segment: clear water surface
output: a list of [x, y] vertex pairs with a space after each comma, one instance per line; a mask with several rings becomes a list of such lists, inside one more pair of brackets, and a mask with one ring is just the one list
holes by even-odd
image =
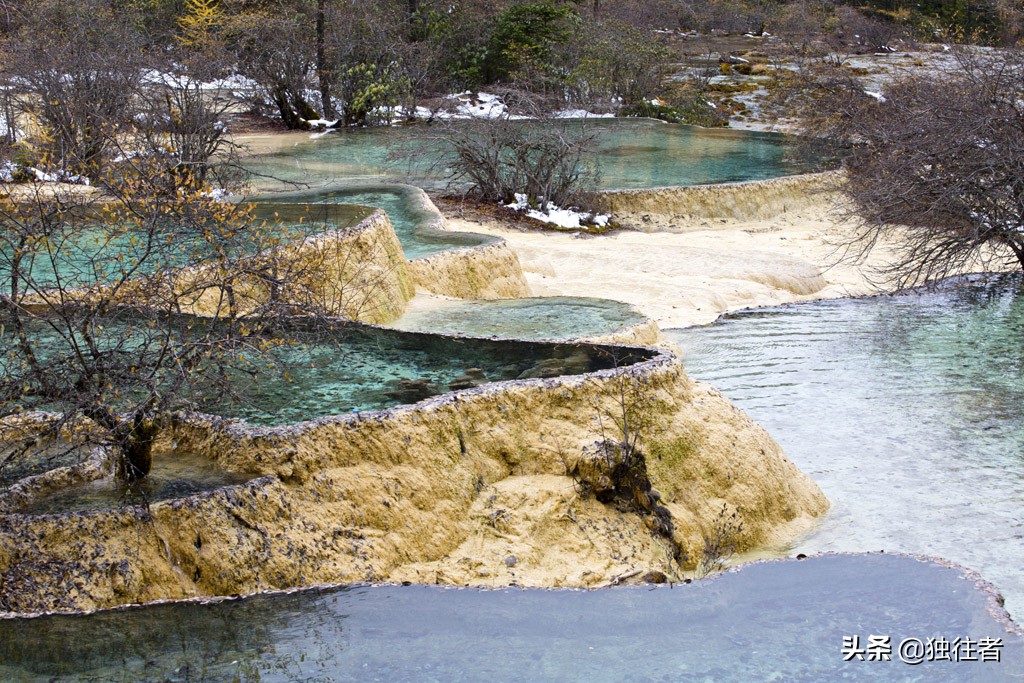
[[[441, 681], [584, 681], [593, 682], [661, 681], [819, 683], [823, 681], [936, 681], [994, 683], [1017, 680], [1024, 674], [1021, 637], [1009, 633], [986, 611], [987, 597], [954, 569], [905, 557], [874, 555], [825, 557], [755, 565], [720, 577], [687, 585], [586, 591], [521, 589], [479, 590], [425, 586], [355, 587], [255, 597], [209, 605], [173, 604], [78, 616], [0, 621], [0, 678], [13, 683], [41, 681], [248, 681]], [[1003, 638], [999, 662], [926, 662], [916, 666], [899, 661], [898, 644], [904, 639]], [[843, 661], [843, 636], [858, 636], [863, 644], [871, 634], [891, 637], [892, 661]]]
[[269, 373], [267, 379], [247, 385], [242, 377], [236, 385], [243, 399], [240, 403], [202, 406], [206, 412], [243, 419], [258, 425], [281, 425], [334, 415], [408, 404], [473, 384], [585, 373], [630, 364], [653, 356], [655, 352], [573, 344], [463, 338], [353, 326], [321, 334], [289, 333], [296, 342], [280, 348], [274, 356], [281, 372]]
[[129, 485], [111, 476], [74, 485], [34, 502], [18, 512], [33, 515], [58, 514], [131, 505], [151, 504], [164, 500], [183, 497], [235, 484], [240, 484], [254, 478], [246, 474], [226, 471], [207, 457], [177, 450], [171, 453], [154, 452], [152, 470], [144, 480]]
[[433, 307], [409, 311], [388, 326], [397, 329], [427, 332], [456, 333], [482, 337], [512, 338], [528, 340], [575, 339], [608, 335], [645, 321], [646, 317], [628, 304], [611, 300], [581, 297], [539, 297], [533, 298], [486, 300], [450, 300], [436, 303]]
[[346, 219], [351, 212], [357, 211], [360, 218], [368, 214], [366, 207], [381, 208], [386, 212], [394, 228], [407, 258], [412, 259], [429, 256], [446, 250], [495, 242], [498, 238], [466, 232], [449, 232], [433, 226], [437, 215], [423, 207], [421, 194], [413, 187], [399, 184], [383, 185], [342, 184], [338, 186], [303, 192], [280, 194], [266, 194], [261, 197], [260, 212], [272, 214], [283, 206], [295, 207], [292, 211], [300, 209], [307, 216], [327, 226], [338, 225], [343, 227], [354, 223]]
[[[704, 128], [663, 123], [648, 119], [593, 119], [578, 123], [588, 134], [595, 134], [598, 151], [591, 161], [598, 175], [598, 186], [603, 189], [641, 188], [758, 180], [809, 171], [807, 165], [785, 159], [787, 139], [781, 134]], [[247, 166], [261, 175], [260, 184], [269, 187], [282, 181], [318, 185], [343, 181], [389, 181], [406, 182], [430, 189], [442, 189], [446, 183], [447, 170], [442, 155], [436, 154], [437, 143], [429, 140], [431, 129], [427, 123], [406, 128], [375, 128], [331, 134], [284, 150], [247, 161]], [[389, 156], [397, 152], [403, 159], [389, 162]], [[534, 122], [523, 125], [546, 125]]]
[[734, 314], [713, 325], [667, 333], [685, 349], [687, 369], [694, 377], [711, 382], [768, 429], [795, 463], [821, 486], [834, 507], [818, 529], [784, 552], [888, 550], [937, 555], [978, 570], [1005, 594], [1011, 615], [1024, 616], [1024, 289], [1020, 274], [978, 278], [925, 293], [812, 303]]

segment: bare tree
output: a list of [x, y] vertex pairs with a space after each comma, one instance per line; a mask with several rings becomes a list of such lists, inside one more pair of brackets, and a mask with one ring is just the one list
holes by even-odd
[[335, 245], [329, 242], [305, 260], [292, 239], [305, 234], [255, 221], [246, 207], [211, 200], [205, 185], [187, 178], [188, 168], [171, 178], [159, 157], [139, 157], [98, 179], [104, 195], [37, 188], [0, 198], [0, 421], [35, 410], [52, 415], [42, 436], [68, 435], [109, 446], [115, 453], [120, 477], [130, 481], [149, 474], [153, 439], [178, 410], [239, 398], [238, 388], [268, 368], [269, 354], [288, 340], [272, 330], [277, 321], [308, 313], [314, 323], [339, 312], [354, 295], [335, 291], [345, 283], [326, 282], [321, 262]]
[[208, 88], [200, 78], [179, 67], [177, 72], [169, 70], [162, 76], [162, 82], [149, 84], [138, 93], [136, 104], [138, 110], [134, 118], [133, 127], [137, 141], [135, 153], [158, 154], [165, 158], [169, 173], [182, 178], [184, 182], [210, 183], [225, 189], [235, 186], [241, 179], [241, 169], [238, 158], [238, 146], [229, 138], [227, 121], [234, 102], [232, 98], [218, 90]]
[[129, 19], [98, 0], [70, 3], [45, 0], [25, 14], [26, 20], [18, 33], [7, 44], [5, 57], [9, 73], [16, 77], [21, 88], [20, 108], [38, 120], [41, 126], [37, 147], [46, 150], [50, 162], [67, 171], [93, 176], [99, 173], [114, 137], [130, 122], [129, 110], [141, 78], [141, 41]]
[[844, 149], [845, 189], [863, 226], [856, 244], [863, 254], [881, 241], [895, 245], [899, 255], [887, 272], [894, 284], [908, 286], [970, 269], [1017, 264], [1024, 269], [1024, 56], [1019, 49], [995, 53], [965, 51], [959, 55], [957, 68], [948, 73], [907, 77], [874, 92], [850, 76], [812, 79], [801, 84], [799, 102], [805, 131], [819, 141], [828, 140]]
[[[316, 41], [308, 38], [317, 35], [313, 25], [307, 25], [306, 16], [296, 8], [289, 7], [284, 11], [258, 7], [240, 10], [225, 17], [223, 31], [226, 39], [232, 46], [239, 70], [258, 84], [261, 92], [258, 94], [272, 105], [288, 128], [309, 128], [307, 121], [320, 118], [321, 112], [314, 107], [308, 95], [316, 62]], [[239, 0], [234, 0], [230, 5], [243, 5]]]
[[579, 202], [594, 183], [595, 174], [592, 166], [585, 159], [596, 141], [583, 122], [554, 118], [535, 97], [519, 92], [502, 90], [506, 111], [498, 117], [473, 120], [444, 120], [433, 125], [429, 132], [419, 136], [427, 138], [437, 157], [437, 163], [449, 168], [452, 184], [485, 201], [514, 202], [516, 194], [524, 194], [531, 205], [544, 206], [548, 201], [560, 206], [568, 206]]

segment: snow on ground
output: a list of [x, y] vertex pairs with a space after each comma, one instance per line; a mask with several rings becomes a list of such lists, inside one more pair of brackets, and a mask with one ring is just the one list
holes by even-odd
[[[65, 170], [60, 169], [48, 172], [34, 167], [25, 167], [25, 170], [32, 174], [35, 178], [37, 182], [46, 183], [63, 183], [84, 185], [89, 187], [90, 183], [89, 178], [85, 176], [71, 173]], [[6, 182], [12, 182], [14, 173], [19, 168], [10, 161], [4, 163], [0, 170], [0, 179]]]
[[463, 93], [449, 95], [446, 99], [457, 102], [454, 113], [456, 116], [460, 115], [467, 118], [498, 118], [507, 114], [507, 108], [501, 98], [493, 94], [482, 92], [474, 94], [468, 91]]
[[594, 214], [587, 212], [582, 212], [573, 208], [561, 208], [551, 202], [547, 202], [542, 211], [531, 207], [525, 194], [515, 193], [515, 201], [505, 206], [524, 213], [529, 217], [542, 222], [559, 226], [563, 228], [576, 229], [589, 225], [595, 225], [599, 227], [606, 227], [611, 216], [604, 214]]
[[[467, 91], [446, 96], [446, 100], [455, 105], [453, 109], [432, 111], [424, 107], [416, 107], [416, 118], [421, 119], [437, 118], [442, 119], [461, 119], [484, 118], [491, 119], [505, 117], [518, 120], [529, 119], [534, 117], [513, 114], [509, 115], [508, 108], [499, 96], [492, 93]], [[567, 109], [553, 113], [554, 118], [572, 119], [579, 118], [614, 118], [614, 113], [598, 114], [582, 109]]]
[[150, 69], [142, 71], [142, 82], [148, 84], [162, 85], [173, 88], [197, 87], [202, 90], [250, 90], [255, 89], [259, 86], [255, 81], [239, 74], [234, 74], [227, 77], [206, 82], [200, 82], [190, 76]]
[[590, 118], [615, 118], [615, 113], [604, 113], [600, 114], [581, 109], [568, 109], [559, 111], [554, 114], [555, 118], [573, 119]]
[[218, 201], [224, 201], [233, 196], [233, 193], [222, 188], [212, 188], [201, 194], [201, 196], [209, 198]]

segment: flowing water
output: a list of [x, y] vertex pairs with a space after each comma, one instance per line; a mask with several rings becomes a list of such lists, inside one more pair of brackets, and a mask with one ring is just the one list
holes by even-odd
[[382, 208], [390, 219], [407, 258], [412, 259], [428, 256], [443, 251], [462, 247], [483, 245], [497, 241], [495, 237], [465, 232], [450, 232], [434, 227], [438, 215], [424, 206], [421, 193], [411, 186], [398, 184], [384, 185], [346, 185], [341, 187], [296, 193], [265, 195], [260, 211], [272, 213], [283, 205], [298, 207], [313, 220], [331, 225], [346, 225], [342, 218], [350, 211], [360, 208], [364, 216], [367, 212], [366, 207]]
[[[827, 557], [754, 565], [715, 579], [670, 587], [617, 588], [597, 591], [448, 589], [431, 586], [352, 587], [255, 597], [209, 605], [177, 604], [126, 609], [92, 615], [0, 621], [0, 676], [6, 681], [181, 681], [569, 681], [671, 681], [817, 683], [824, 681], [1013, 681], [1024, 675], [1021, 637], [1007, 633], [987, 610], [987, 597], [954, 569], [905, 557], [872, 555]], [[971, 638], [976, 659], [981, 638], [1002, 638], [1002, 648], [986, 647], [986, 652], [998, 652], [1000, 661], [935, 661], [912, 665], [899, 660], [899, 644], [906, 638]], [[864, 646], [870, 634], [890, 637], [891, 661], [843, 661], [843, 637], [857, 637]]]
[[1010, 614], [1024, 615], [1024, 291], [1020, 274], [976, 278], [950, 283], [933, 292], [803, 304], [730, 315], [714, 325], [667, 333], [685, 349], [688, 373], [715, 385], [766, 428], [804, 472], [818, 482], [834, 506], [819, 528], [784, 552], [887, 550], [937, 555], [978, 570], [1005, 594]]

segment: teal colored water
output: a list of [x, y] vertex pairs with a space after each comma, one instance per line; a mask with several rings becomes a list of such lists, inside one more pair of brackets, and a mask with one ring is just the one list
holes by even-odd
[[818, 482], [834, 506], [818, 530], [784, 552], [887, 550], [934, 554], [978, 570], [1005, 594], [1011, 614], [1024, 614], [1024, 326], [1024, 290], [1020, 274], [964, 280], [926, 293], [804, 304], [732, 315], [709, 327], [667, 332], [685, 350], [689, 374], [715, 385], [764, 426], [800, 468]]
[[629, 305], [621, 302], [592, 298], [562, 297], [543, 297], [518, 299], [453, 301], [440, 302], [427, 309], [410, 311], [388, 326], [398, 329], [427, 332], [458, 333], [481, 337], [511, 338], [529, 340], [576, 339], [610, 334], [643, 322], [647, 319]]
[[[1017, 680], [1024, 674], [1021, 636], [1009, 634], [986, 610], [987, 598], [955, 569], [904, 557], [874, 555], [825, 557], [754, 565], [714, 579], [686, 585], [582, 591], [445, 589], [431, 586], [355, 587], [256, 597], [210, 605], [173, 604], [70, 617], [0, 621], [0, 677], [7, 681], [236, 681], [269, 683], [280, 681], [585, 681], [594, 683], [632, 681], [679, 681], [819, 683], [823, 681], [936, 681], [994, 683]], [[905, 639], [1002, 638], [1002, 648], [986, 647], [986, 652], [998, 652], [1000, 662], [934, 661], [911, 665], [899, 660], [899, 644]], [[843, 638], [857, 636], [863, 647], [870, 635], [890, 636], [891, 661], [843, 661]]]
[[[655, 356], [655, 351], [568, 343], [460, 338], [351, 325], [329, 330], [301, 330], [301, 322], [286, 328], [278, 327], [250, 340], [250, 347], [257, 347], [262, 339], [270, 343], [262, 353], [246, 355], [230, 365], [243, 368], [231, 380], [234, 401], [220, 396], [214, 390], [208, 400], [204, 386], [196, 385], [183, 390], [182, 398], [207, 413], [243, 419], [257, 425], [282, 425], [323, 417], [409, 404], [447, 392], [500, 381], [573, 375], [627, 365]], [[133, 334], [149, 346], [159, 345], [163, 338], [154, 335], [145, 325], [134, 327], [132, 320], [112, 320], [99, 332], [98, 347], [133, 348]], [[39, 342], [37, 353], [44, 363], [62, 362], [46, 353], [54, 333], [41, 324], [29, 331]], [[0, 356], [17, 354], [16, 339], [9, 335], [7, 340], [0, 338]], [[197, 320], [183, 316], [179, 321], [182, 328]], [[81, 370], [73, 363], [69, 363], [68, 376]], [[246, 370], [266, 367], [255, 375]], [[167, 334], [184, 334], [174, 328]]]
[[[668, 124], [647, 119], [593, 119], [577, 125], [596, 137], [598, 151], [590, 160], [597, 172], [599, 187], [606, 189], [639, 188], [757, 180], [805, 172], [808, 166], [785, 159], [786, 137], [779, 134], [703, 128]], [[260, 184], [271, 185], [271, 178], [289, 182], [317, 185], [346, 181], [384, 181], [406, 182], [432, 189], [442, 188], [447, 181], [447, 170], [435, 142], [421, 139], [430, 137], [432, 130], [427, 124], [405, 128], [377, 128], [331, 134], [246, 163], [250, 168], [265, 177], [259, 179]], [[388, 161], [391, 152], [399, 153], [403, 160]], [[545, 125], [527, 122], [522, 125]]]
[[[181, 267], [201, 263], [211, 252], [210, 245], [194, 235], [178, 233], [172, 225], [148, 235], [143, 231], [131, 231], [115, 228], [108, 229], [80, 224], [70, 224], [50, 233], [47, 241], [16, 265], [35, 283], [28, 290], [55, 288], [69, 290], [154, 272], [159, 269]], [[371, 213], [372, 209], [362, 206], [307, 207], [299, 204], [276, 204], [272, 206], [255, 206], [252, 225], [235, 232], [230, 239], [220, 241], [217, 246], [231, 256], [238, 257], [266, 248], [270, 243], [271, 233], [289, 240], [298, 240], [323, 230], [353, 226]], [[6, 239], [0, 239], [0, 281], [9, 280], [14, 267], [13, 251]], [[26, 290], [24, 275], [19, 282], [21, 289]], [[147, 240], [154, 237], [156, 248]]]
[[333, 220], [337, 211], [343, 216], [346, 212], [357, 210], [364, 216], [367, 210], [356, 206], [381, 208], [386, 212], [393, 225], [407, 259], [420, 258], [450, 249], [492, 243], [496, 238], [472, 233], [443, 231], [433, 226], [438, 214], [423, 208], [421, 194], [410, 186], [394, 185], [342, 187], [300, 193], [276, 194], [264, 195], [261, 211], [272, 213], [281, 202], [302, 206], [308, 203], [308, 213], [314, 216], [324, 215]]
[[653, 352], [641, 350], [627, 351], [581, 345], [520, 341], [492, 341], [353, 327], [322, 337], [295, 337], [300, 342], [283, 348], [275, 357], [287, 376], [277, 372], [258, 384], [237, 384], [243, 400], [239, 403], [205, 406], [206, 412], [244, 419], [256, 425], [280, 425], [364, 410], [372, 410], [411, 403], [471, 384], [585, 373], [633, 363], [653, 356]]

